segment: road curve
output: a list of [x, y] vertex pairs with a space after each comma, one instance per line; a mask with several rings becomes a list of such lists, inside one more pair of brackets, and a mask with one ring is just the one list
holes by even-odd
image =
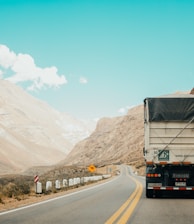
[[55, 223], [59, 224], [70, 223], [77, 224], [84, 223], [101, 224], [106, 222], [126, 201], [134, 191], [136, 188], [136, 183], [130, 178], [126, 167], [121, 167], [121, 174], [117, 177], [106, 183], [88, 188], [77, 192], [66, 195], [57, 199], [48, 201], [24, 208], [6, 212], [4, 213], [0, 213], [0, 223], [2, 224], [6, 223], [7, 224], [21, 224], [26, 223], [30, 224], [49, 223]]
[[6, 212], [0, 213], [0, 223], [3, 224], [43, 224], [41, 223], [50, 224], [56, 223], [59, 224], [78, 224], [82, 223], [87, 224], [113, 224], [118, 223], [122, 224], [126, 223], [131, 224], [161, 224], [165, 223], [178, 224], [194, 224], [194, 214], [193, 210], [194, 204], [194, 200], [190, 198], [176, 198], [178, 197], [170, 198], [171, 197], [147, 199], [145, 196], [145, 178], [136, 176], [132, 173], [129, 167], [125, 166], [121, 166], [121, 174], [113, 179], [109, 182], [76, 192], [68, 194], [56, 199], [54, 199], [31, 206]]

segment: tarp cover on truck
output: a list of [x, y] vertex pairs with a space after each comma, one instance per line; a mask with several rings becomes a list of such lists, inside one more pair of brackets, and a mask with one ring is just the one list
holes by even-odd
[[149, 121], [190, 121], [194, 116], [194, 97], [182, 98], [183, 97], [179, 98], [178, 97], [174, 98], [165, 98], [161, 97], [163, 98], [146, 98], [144, 101], [148, 103], [149, 113]]

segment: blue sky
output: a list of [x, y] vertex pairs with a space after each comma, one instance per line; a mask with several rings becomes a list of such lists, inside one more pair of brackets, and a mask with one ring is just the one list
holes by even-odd
[[194, 83], [194, 1], [184, 0], [76, 0], [23, 0], [0, 0], [0, 78], [9, 80], [22, 87], [32, 95], [47, 102], [59, 111], [68, 113], [81, 119], [117, 116], [124, 114], [128, 108], [142, 103], [144, 98], [172, 93], [178, 91], [192, 90]]

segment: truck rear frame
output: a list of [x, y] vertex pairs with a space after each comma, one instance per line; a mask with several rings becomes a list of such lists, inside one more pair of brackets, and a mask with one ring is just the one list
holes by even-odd
[[168, 191], [169, 192], [175, 191], [180, 193], [187, 192], [194, 192], [194, 95], [188, 94], [181, 95], [175, 95], [153, 98], [146, 98], [144, 101], [144, 130], [145, 140], [144, 155], [146, 163], [146, 196], [149, 198], [155, 196], [162, 196], [164, 192]]

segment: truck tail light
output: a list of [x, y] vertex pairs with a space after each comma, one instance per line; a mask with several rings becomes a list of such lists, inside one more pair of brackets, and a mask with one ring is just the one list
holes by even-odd
[[147, 173], [147, 177], [155, 177], [156, 178], [161, 177], [161, 174], [155, 173]]
[[184, 178], [176, 178], [175, 181], [178, 182], [184, 182], [182, 181], [186, 182], [188, 180], [186, 178], [182, 179]]

